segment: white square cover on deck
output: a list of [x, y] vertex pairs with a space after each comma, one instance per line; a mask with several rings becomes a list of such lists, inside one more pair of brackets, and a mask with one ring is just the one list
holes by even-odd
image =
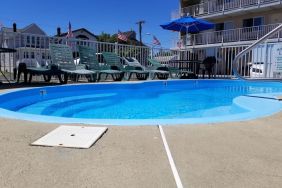
[[55, 146], [62, 147], [81, 148], [89, 148], [107, 131], [107, 127], [97, 127], [71, 126], [60, 126], [41, 138], [32, 143], [31, 145], [42, 146]]

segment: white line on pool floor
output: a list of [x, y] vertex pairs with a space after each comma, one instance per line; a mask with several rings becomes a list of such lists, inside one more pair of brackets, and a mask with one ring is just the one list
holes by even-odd
[[162, 139], [167, 155], [172, 171], [177, 187], [178, 188], [183, 188], [183, 186], [179, 175], [176, 167], [171, 153], [165, 136], [163, 129], [161, 125], [158, 125], [158, 129], [159, 128]]

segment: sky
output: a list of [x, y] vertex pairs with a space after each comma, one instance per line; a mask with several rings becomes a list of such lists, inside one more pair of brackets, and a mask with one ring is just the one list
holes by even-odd
[[[171, 12], [179, 8], [179, 0], [118, 0], [64, 0], [13, 0], [1, 2], [0, 21], [5, 27], [12, 27], [12, 23], [16, 22], [19, 29], [31, 23], [37, 23], [48, 35], [52, 35], [56, 34], [56, 28], [60, 25], [62, 32], [66, 32], [68, 27], [68, 23], [70, 20], [73, 30], [84, 27], [98, 36], [102, 32], [113, 34], [119, 30], [122, 31], [128, 31], [132, 29], [138, 33], [137, 21], [142, 20], [146, 22], [143, 27], [143, 41], [148, 44], [152, 44], [152, 36], [154, 35], [158, 38], [162, 45], [162, 47], [170, 47], [172, 42], [172, 38], [177, 36], [177, 33], [165, 30], [158, 26], [171, 20]], [[147, 33], [152, 35], [145, 34]]]

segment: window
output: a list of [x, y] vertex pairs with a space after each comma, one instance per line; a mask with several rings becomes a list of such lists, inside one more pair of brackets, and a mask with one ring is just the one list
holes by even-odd
[[224, 23], [216, 23], [215, 26], [215, 30], [218, 31], [224, 30]]
[[224, 30], [228, 30], [236, 28], [234, 27], [234, 23], [231, 21], [227, 21], [225, 22], [224, 23]]
[[27, 39], [26, 42], [28, 46], [30, 43], [30, 37], [28, 35], [26, 39]]
[[220, 23], [215, 24], [215, 30], [218, 31], [227, 30], [234, 29], [234, 23], [231, 21], [226, 21], [228, 22]]
[[39, 47], [40, 43], [40, 38], [38, 36], [36, 39], [37, 46]]
[[255, 26], [259, 26], [264, 25], [264, 18], [262, 17], [256, 17], [258, 18], [254, 18], [253, 24], [254, 23], [253, 25]]
[[27, 59], [29, 58], [29, 53], [28, 52], [24, 52], [24, 58]]
[[264, 25], [264, 17], [254, 17], [256, 18], [252, 18], [244, 19], [243, 22], [243, 27], [248, 27], [259, 26]]
[[34, 46], [35, 42], [35, 37], [32, 37], [32, 43]]
[[253, 25], [253, 18], [249, 18], [251, 19], [244, 19], [243, 22], [243, 27], [252, 27]]

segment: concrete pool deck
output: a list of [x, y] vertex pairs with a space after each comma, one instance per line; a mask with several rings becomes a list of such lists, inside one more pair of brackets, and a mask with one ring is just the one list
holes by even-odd
[[[174, 180], [157, 126], [148, 127], [110, 127], [107, 133], [90, 149], [76, 149], [49, 147], [37, 147], [28, 145], [50, 131], [59, 126], [59, 124], [49, 124], [7, 119], [0, 119], [0, 187], [176, 187]], [[250, 121], [229, 123], [209, 124], [203, 125], [171, 126], [163, 127], [174, 160], [184, 187], [282, 187], [282, 112], [272, 116]]]

